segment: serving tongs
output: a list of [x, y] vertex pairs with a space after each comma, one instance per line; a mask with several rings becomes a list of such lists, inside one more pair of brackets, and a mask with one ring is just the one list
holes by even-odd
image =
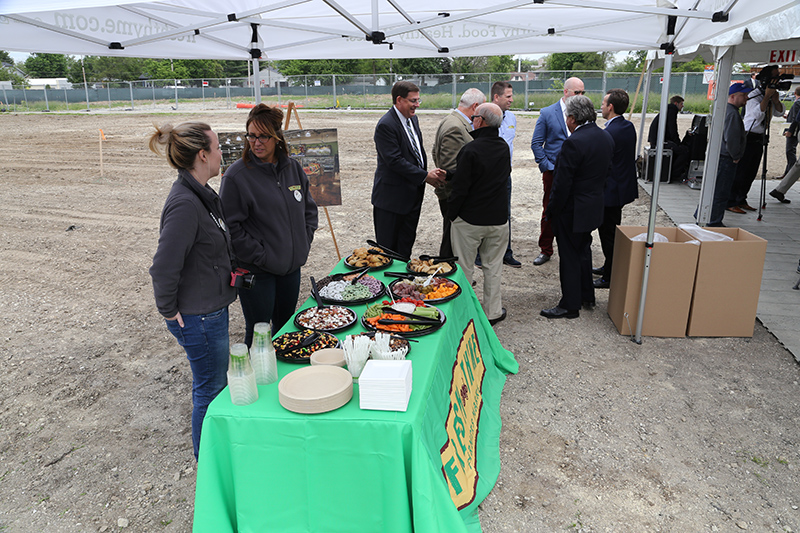
[[427, 261], [431, 260], [437, 262], [454, 262], [458, 260], [457, 256], [450, 257], [442, 256], [434, 256], [423, 254], [418, 257], [422, 261]]
[[406, 262], [409, 260], [409, 257], [405, 256], [382, 245], [373, 240], [367, 239], [367, 244], [374, 247], [381, 248], [382, 252], [378, 251], [381, 255], [385, 255], [394, 259]]
[[313, 333], [294, 346], [288, 347], [282, 350], [277, 350], [275, 354], [283, 356], [288, 353], [304, 348], [311, 346], [319, 340], [321, 336], [319, 332], [311, 330], [313, 331]]
[[383, 311], [387, 314], [394, 314], [404, 316], [410, 318], [411, 320], [380, 319], [377, 323], [384, 324], [404, 324], [415, 325], [413, 324], [422, 325], [440, 325], [440, 320], [423, 317], [402, 311], [397, 310], [392, 308], [391, 311]]
[[412, 280], [417, 277], [419, 277], [420, 276], [414, 274], [401, 272], [384, 272], [384, 276], [394, 277], [403, 279]]
[[358, 273], [350, 282], [351, 285], [355, 285], [358, 281], [368, 273], [370, 269], [370, 267], [366, 267], [359, 271]]
[[315, 280], [313, 276], [310, 276], [311, 285], [311, 289], [312, 295], [317, 303], [317, 307], [321, 309], [329, 306], [324, 304], [318, 292], [317, 285]]

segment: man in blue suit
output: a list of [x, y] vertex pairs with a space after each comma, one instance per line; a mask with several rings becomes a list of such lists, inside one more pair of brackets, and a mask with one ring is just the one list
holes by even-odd
[[629, 106], [629, 95], [623, 89], [610, 89], [604, 97], [601, 106], [601, 113], [606, 120], [605, 131], [611, 135], [615, 144], [612, 160], [611, 170], [606, 180], [604, 196], [604, 213], [603, 222], [598, 229], [602, 249], [605, 259], [604, 265], [593, 272], [602, 276], [594, 281], [594, 288], [609, 288], [612, 268], [616, 226], [621, 224], [622, 207], [638, 197], [638, 189], [635, 166], [636, 150], [636, 130], [633, 124], [622, 116]]
[[398, 81], [392, 88], [393, 107], [378, 121], [374, 135], [377, 154], [377, 162], [371, 199], [373, 207], [373, 222], [377, 242], [407, 257], [411, 256], [423, 200], [425, 182], [435, 187], [444, 184], [445, 172], [438, 168], [427, 172], [427, 159], [422, 140], [422, 135], [415, 112], [421, 101], [418, 85], [405, 81]]
[[582, 304], [589, 309], [594, 308], [595, 300], [591, 261], [591, 232], [602, 224], [604, 205], [603, 194], [605, 182], [610, 170], [614, 146], [614, 142], [610, 135], [595, 124], [596, 113], [589, 97], [580, 95], [569, 98], [566, 103], [567, 125], [572, 135], [564, 141], [556, 162], [551, 194], [545, 216], [553, 225], [559, 249], [559, 270], [562, 298], [555, 307], [542, 310], [540, 314], [547, 318], [577, 318]]
[[534, 259], [534, 265], [539, 266], [547, 262], [554, 253], [553, 244], [554, 234], [551, 224], [544, 215], [547, 209], [552, 187], [554, 166], [563, 142], [570, 134], [566, 122], [565, 102], [568, 97], [585, 94], [584, 84], [580, 78], [573, 77], [566, 80], [562, 98], [557, 102], [542, 109], [534, 130], [531, 143], [531, 147], [536, 161], [542, 174], [544, 192], [543, 197], [543, 206], [540, 237], [538, 243], [541, 253]]

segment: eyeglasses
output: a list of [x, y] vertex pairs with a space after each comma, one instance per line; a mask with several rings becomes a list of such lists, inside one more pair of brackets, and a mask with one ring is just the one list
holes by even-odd
[[413, 104], [421, 104], [421, 98], [410, 98], [404, 97], [406, 100]]
[[244, 137], [250, 142], [255, 143], [256, 140], [260, 141], [262, 144], [266, 144], [272, 137], [267, 135], [257, 135], [248, 133]]
[[570, 91], [575, 95], [584, 95], [586, 91], [584, 90], [579, 91], [573, 90], [574, 91]]
[[473, 121], [478, 118], [484, 118], [480, 115], [473, 115], [469, 118]]

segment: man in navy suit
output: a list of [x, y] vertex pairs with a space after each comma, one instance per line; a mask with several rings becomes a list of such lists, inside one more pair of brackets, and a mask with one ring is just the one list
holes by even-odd
[[590, 309], [594, 307], [595, 301], [591, 262], [591, 232], [600, 226], [603, 220], [604, 203], [603, 194], [605, 182], [610, 170], [614, 148], [614, 141], [609, 133], [595, 125], [596, 115], [591, 99], [580, 95], [569, 98], [566, 102], [567, 126], [572, 135], [563, 143], [555, 165], [551, 196], [544, 216], [552, 222], [559, 249], [559, 269], [562, 298], [555, 307], [542, 310], [540, 314], [548, 318], [578, 318], [581, 304]]
[[422, 135], [415, 112], [421, 103], [419, 88], [411, 82], [399, 81], [392, 88], [393, 107], [379, 120], [374, 135], [377, 154], [377, 162], [372, 193], [373, 217], [376, 241], [406, 257], [411, 255], [422, 205], [425, 182], [435, 187], [444, 184], [445, 172], [438, 168], [427, 172], [427, 159], [422, 140]]
[[584, 83], [578, 77], [573, 77], [566, 80], [564, 85], [563, 96], [559, 101], [542, 109], [536, 123], [531, 142], [531, 147], [536, 161], [542, 174], [544, 192], [543, 197], [543, 207], [541, 223], [541, 231], [538, 243], [541, 253], [534, 259], [534, 265], [538, 266], [547, 262], [554, 253], [553, 244], [554, 234], [551, 224], [544, 215], [547, 208], [554, 176], [553, 171], [555, 163], [563, 142], [570, 134], [566, 124], [565, 102], [568, 97], [585, 94]]
[[622, 116], [629, 106], [629, 95], [623, 89], [610, 89], [604, 97], [601, 106], [602, 116], [606, 119], [605, 130], [613, 139], [615, 144], [611, 169], [606, 181], [604, 196], [604, 213], [603, 222], [598, 229], [602, 249], [605, 259], [604, 266], [592, 271], [602, 276], [594, 282], [594, 288], [606, 288], [610, 286], [616, 226], [621, 224], [622, 207], [638, 197], [638, 189], [635, 166], [636, 150], [636, 130], [633, 124]]

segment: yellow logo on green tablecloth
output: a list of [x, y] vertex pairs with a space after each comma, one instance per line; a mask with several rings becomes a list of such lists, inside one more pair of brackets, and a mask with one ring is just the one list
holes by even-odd
[[477, 446], [478, 426], [483, 403], [482, 390], [485, 368], [478, 341], [474, 321], [470, 320], [462, 335], [458, 348], [452, 374], [450, 393], [450, 407], [446, 421], [446, 429], [448, 440], [440, 451], [443, 466], [442, 470], [448, 485], [451, 497], [459, 510], [464, 508], [474, 500], [478, 478], [477, 465]]

